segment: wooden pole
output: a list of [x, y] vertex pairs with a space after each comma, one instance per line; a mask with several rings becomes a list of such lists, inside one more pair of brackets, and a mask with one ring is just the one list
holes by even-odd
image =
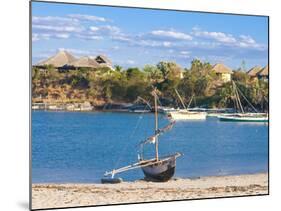
[[233, 82], [235, 89], [235, 91], [238, 103], [239, 103], [240, 110], [241, 110], [243, 114], [244, 112], [244, 110], [240, 100], [239, 94], [237, 90], [237, 88], [235, 82]]
[[158, 151], [158, 135], [157, 137], [158, 129], [158, 107], [157, 102], [156, 87], [154, 90], [154, 96], [155, 112], [155, 158], [157, 162], [159, 160]]
[[187, 109], [183, 101], [183, 100], [179, 94], [177, 90], [178, 89], [174, 89], [176, 93], [179, 98], [181, 103], [185, 110], [186, 109]]

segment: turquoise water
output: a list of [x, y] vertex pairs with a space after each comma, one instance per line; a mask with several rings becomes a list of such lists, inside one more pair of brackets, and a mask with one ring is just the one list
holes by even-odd
[[[60, 112], [32, 111], [32, 183], [67, 183], [71, 182], [78, 183], [90, 183], [99, 182], [105, 171], [130, 164], [137, 161], [138, 143], [153, 133], [154, 123], [154, 114], [146, 114], [142, 115], [126, 113], [98, 112], [85, 113], [75, 112]], [[160, 156], [176, 152], [185, 154], [178, 158], [175, 176], [184, 178], [217, 175], [227, 175], [249, 173], [266, 172], [268, 168], [268, 125], [261, 123], [220, 122], [217, 118], [209, 118], [205, 121], [177, 122], [172, 130], [161, 136], [159, 150]], [[143, 172], [139, 169], [122, 173], [119, 176], [126, 180], [130, 181], [143, 178]], [[147, 145], [146, 150], [146, 157], [153, 156], [153, 145]], [[164, 126], [168, 121], [164, 116], [160, 116], [160, 126]]]

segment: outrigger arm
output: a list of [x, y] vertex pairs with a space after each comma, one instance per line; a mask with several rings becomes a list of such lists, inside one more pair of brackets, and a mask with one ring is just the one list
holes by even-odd
[[115, 174], [130, 170], [136, 169], [139, 168], [146, 166], [148, 166], [154, 164], [150, 162], [155, 161], [155, 158], [152, 159], [143, 161], [140, 161], [136, 163], [123, 167], [116, 169], [111, 170], [113, 171], [106, 171], [104, 175], [105, 176], [109, 176], [110, 174], [112, 178], [113, 178]]
[[177, 153], [174, 154], [166, 157], [157, 161], [155, 158], [147, 160], [143, 160], [133, 164], [123, 167], [116, 169], [111, 170], [113, 171], [105, 172], [104, 176], [110, 176], [111, 174], [111, 178], [114, 178], [115, 174], [121, 173], [122, 172], [131, 170], [141, 168], [147, 166], [153, 165], [155, 164], [162, 163], [162, 162], [167, 160], [172, 156], [178, 157], [182, 155], [182, 154], [177, 152]]

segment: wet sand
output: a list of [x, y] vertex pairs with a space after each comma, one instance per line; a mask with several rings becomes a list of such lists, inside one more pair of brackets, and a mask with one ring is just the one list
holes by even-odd
[[132, 203], [142, 202], [161, 201], [191, 199], [235, 196], [258, 195], [268, 194], [268, 174], [264, 173], [258, 173], [260, 174], [255, 174], [231, 176], [224, 176], [204, 177], [193, 179], [188, 179], [174, 178], [167, 182], [162, 183], [152, 182], [148, 182], [143, 180], [139, 180], [134, 182], [124, 182], [117, 184], [32, 184], [32, 209], [68, 207], [78, 206], [101, 205], [109, 204]]

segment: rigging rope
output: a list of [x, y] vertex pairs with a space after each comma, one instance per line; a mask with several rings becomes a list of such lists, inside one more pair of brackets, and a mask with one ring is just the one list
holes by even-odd
[[255, 108], [248, 100], [244, 95], [240, 89], [236, 86], [236, 88], [241, 95], [252, 108], [257, 114], [258, 112]]
[[233, 83], [236, 96], [240, 109], [242, 112], [243, 114], [244, 112], [244, 110], [241, 102], [240, 99], [239, 95], [237, 89], [238, 91], [238, 88], [235, 83], [234, 81]]
[[[132, 132], [129, 137], [129, 140], [132, 138], [140, 124], [142, 119], [143, 119], [143, 114], [144, 114], [146, 109], [148, 106], [147, 104], [144, 109], [141, 113], [138, 118], [138, 120], [133, 130], [132, 131]], [[128, 141], [119, 155], [119, 156], [114, 166], [114, 169], [116, 169], [116, 168], [119, 164], [120, 163], [122, 154], [124, 153], [127, 148], [129, 144], [129, 142], [130, 141]]]

